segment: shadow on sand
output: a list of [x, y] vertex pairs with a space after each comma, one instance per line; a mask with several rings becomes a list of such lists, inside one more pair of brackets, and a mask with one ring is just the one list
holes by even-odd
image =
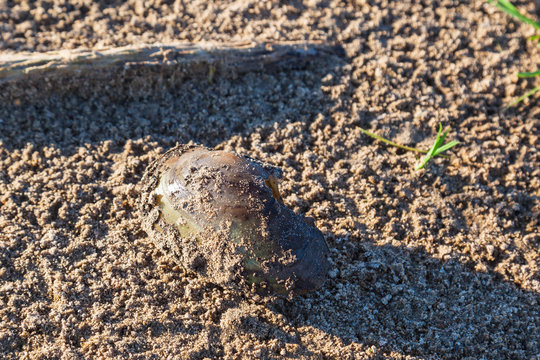
[[[337, 272], [319, 293], [269, 306], [270, 311], [286, 316], [287, 325], [297, 329], [315, 327], [329, 336], [339, 337], [343, 347], [355, 343], [365, 346], [375, 345], [379, 352], [440, 358], [530, 358], [538, 353], [540, 308], [537, 294], [524, 291], [505, 281], [496, 272], [478, 272], [457, 258], [435, 259], [423, 249], [374, 245], [372, 237], [350, 238], [334, 250], [348, 252], [349, 262], [336, 264]], [[85, 147], [91, 150], [109, 141], [111, 154], [122, 152], [131, 141], [144, 138], [147, 143], [166, 148], [192, 140], [210, 146], [218, 145], [236, 135], [247, 134], [257, 128], [279, 128], [294, 121], [311, 124], [314, 114], [328, 115], [337, 104], [320, 92], [327, 74], [339, 72], [346, 61], [335, 54], [301, 61], [268, 71], [217, 75], [216, 79], [183, 77], [181, 83], [169, 82], [162, 76], [145, 85], [144, 92], [137, 92], [133, 84], [118, 83], [102, 92], [82, 86], [70, 94], [53, 92], [34, 101], [32, 95], [2, 103], [0, 107], [0, 136], [4, 155], [27, 148], [42, 154], [47, 146], [57, 149], [56, 157], [69, 156]], [[270, 341], [274, 336], [305, 349], [301, 353], [308, 356], [325, 355], [315, 348], [309, 349], [298, 330], [297, 337], [272, 324], [267, 324], [255, 313], [246, 318], [259, 335], [266, 328], [264, 341]], [[190, 331], [179, 317], [167, 323], [154, 319], [141, 333], [149, 329], [151, 337], [181, 335]], [[221, 354], [227, 335], [216, 325], [208, 339], [210, 348], [192, 354], [194, 358]], [[67, 217], [76, 219], [85, 201], [96, 201], [103, 197], [111, 199], [116, 195], [112, 189], [105, 189], [93, 199], [76, 203]], [[103, 178], [87, 179], [99, 183], [114, 172], [114, 165], [107, 153], [94, 155], [108, 169]], [[144, 169], [144, 164], [127, 169], [127, 183], [138, 183]], [[110, 229], [101, 225], [93, 230], [95, 239], [106, 239]], [[108, 304], [109, 289], [101, 289], [100, 301]], [[17, 253], [3, 258], [6, 267], [10, 267]], [[37, 232], [38, 226], [28, 221], [25, 231]], [[83, 303], [78, 312], [89, 312], [91, 305]], [[96, 250], [79, 251], [80, 260]], [[101, 320], [114, 324], [123, 320], [105, 317]], [[36, 194], [48, 184], [33, 184]], [[136, 156], [144, 150], [135, 147], [130, 155]], [[62, 225], [70, 233], [68, 218]], [[91, 298], [88, 291], [80, 294], [82, 298]], [[224, 308], [233, 309], [234, 303]], [[178, 295], [185, 296], [183, 289]], [[96, 247], [87, 242], [85, 246]], [[166, 83], [166, 92], [161, 88]]]

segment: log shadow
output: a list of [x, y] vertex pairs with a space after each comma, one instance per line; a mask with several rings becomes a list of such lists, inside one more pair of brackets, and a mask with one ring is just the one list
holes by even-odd
[[[106, 242], [112, 230], [106, 224], [134, 215], [135, 210], [127, 209], [124, 214], [115, 213], [109, 205], [98, 206], [98, 214], [102, 214], [85, 234], [73, 228], [87, 204], [104, 200], [111, 205], [115, 199], [130, 201], [135, 196], [122, 186], [138, 183], [149, 157], [135, 165], [127, 161], [118, 169], [111, 154], [126, 152], [126, 158], [144, 156], [146, 143], [153, 147], [169, 148], [178, 142], [194, 141], [211, 146], [261, 127], [281, 126], [293, 121], [308, 124], [313, 121], [312, 114], [328, 112], [336, 104], [320, 92], [323, 76], [343, 66], [343, 60], [331, 55], [256, 72], [219, 74], [210, 79], [210, 67], [205, 66], [198, 76], [169, 81], [174, 71], [160, 74], [147, 83], [119, 83], [101, 91], [88, 92], [83, 85], [69, 93], [52, 91], [36, 99], [31, 95], [5, 100], [0, 107], [0, 136], [3, 156], [29, 148], [40, 156], [51, 148], [59, 150], [52, 156], [61, 159], [86, 148], [105, 169], [80, 181], [101, 184], [95, 193], [87, 192], [72, 199], [64, 218], [45, 224], [62, 232], [64, 238], [83, 240], [66, 256], [65, 263], [86, 259], [98, 242]], [[331, 280], [317, 293], [279, 304], [269, 305], [268, 309], [286, 317], [288, 325], [296, 329], [318, 329], [329, 344], [335, 336], [345, 345], [374, 346], [384, 353], [449, 358], [532, 358], [540, 342], [538, 294], [526, 291], [504, 280], [494, 271], [479, 272], [458, 257], [435, 258], [424, 249], [374, 245], [376, 239], [366, 227], [359, 226], [364, 237], [351, 237], [343, 251], [349, 255], [349, 262], [338, 264]], [[298, 330], [283, 331], [283, 323], [263, 318], [261, 308], [246, 311], [238, 325], [231, 321], [230, 332], [233, 337], [238, 335], [253, 336], [262, 344], [274, 338], [298, 347], [298, 353], [311, 357], [331, 355], [307, 346]], [[170, 334], [171, 339], [188, 332], [184, 318], [177, 314], [166, 321], [151, 320], [130, 331], [142, 336], [150, 330], [150, 339]], [[109, 307], [112, 297], [105, 289], [99, 287], [96, 301], [89, 296], [90, 287], [83, 284], [83, 292], [75, 291], [75, 285], [69, 284], [65, 302], [74, 308], [76, 299], [90, 299], [77, 305], [80, 316], [91, 315], [92, 305], [98, 301]], [[222, 315], [236, 306], [231, 304], [217, 312], [208, 347], [193, 352], [194, 358], [220, 353], [230, 337], [220, 328]], [[2, 265], [9, 268], [33, 239], [41, 238], [41, 225], [37, 219], [16, 225], [29, 234], [20, 241], [28, 243], [3, 253]], [[147, 284], [137, 282], [141, 273], [151, 274], [159, 270], [155, 253], [132, 273], [129, 288], [138, 288], [143, 294]], [[136, 233], [119, 249], [139, 253], [150, 253], [151, 246], [140, 240], [144, 235]], [[183, 289], [171, 292], [167, 283], [157, 290], [169, 294], [172, 303], [174, 295], [197, 303], [211, 294], [185, 295]], [[13, 195], [10, 199], [17, 206], [43, 211], [32, 207], [38, 200]], [[46, 194], [56, 191], [53, 185], [29, 181], [35, 194]], [[44, 294], [22, 291], [8, 295], [13, 299], [32, 294], [23, 307]], [[49, 165], [45, 164], [20, 169], [38, 174], [44, 173]], [[117, 318], [103, 317], [105, 323], [115, 325], [127, 316], [120, 312]], [[167, 311], [169, 306], [156, 300], [153, 310]], [[16, 171], [1, 177], [6, 183], [21, 174]], [[55, 171], [64, 171], [77, 166], [69, 163], [56, 167]], [[144, 304], [140, 301], [131, 312], [145, 312]], [[57, 207], [48, 210], [51, 219], [59, 218]], [[180, 282], [181, 275], [171, 267], [167, 272], [179, 278], [174, 281]], [[83, 332], [71, 346], [76, 347], [87, 335]], [[95, 153], [106, 142], [110, 143], [105, 153]], [[107, 255], [107, 248], [101, 244], [99, 257]], [[8, 204], [1, 209], [8, 216], [12, 206]], [[125, 335], [119, 327], [116, 336], [119, 341]], [[124, 344], [128, 353], [138, 345]], [[88, 261], [88, 272], [95, 270], [94, 263]], [[114, 278], [122, 280], [125, 275], [112, 273]], [[95, 272], [96, 283], [102, 276], [100, 272]], [[62, 268], [54, 268], [51, 272], [61, 273]], [[192, 328], [203, 333], [202, 326]], [[108, 180], [118, 178], [119, 184]], [[331, 186], [322, 179], [321, 185]]]
[[[108, 141], [120, 149], [128, 140], [142, 139], [156, 142], [159, 146], [170, 147], [177, 143], [193, 141], [213, 146], [237, 134], [241, 134], [255, 127], [290, 121], [309, 121], [309, 109], [320, 108], [324, 100], [320, 90], [321, 76], [343, 65], [343, 48], [306, 43], [298, 45], [282, 45], [206, 50], [200, 55], [177, 53], [166, 55], [152, 54], [166, 57], [154, 63], [139, 62], [134, 64], [124, 61], [105, 68], [99, 63], [73, 69], [68, 72], [55, 68], [44, 73], [32, 72], [29, 76], [12, 80], [0, 79], [0, 137], [6, 150], [11, 151], [33, 143], [35, 149], [50, 146], [71, 152], [76, 148]], [[179, 58], [175, 61], [169, 61], [174, 56]]]
[[[193, 302], [207, 296], [186, 291], [184, 273], [173, 270], [174, 265], [163, 264], [161, 256], [136, 225], [138, 195], [133, 186], [139, 182], [147, 164], [163, 150], [180, 143], [192, 141], [211, 146], [258, 128], [270, 128], [292, 122], [310, 123], [314, 113], [327, 111], [333, 103], [321, 93], [322, 78], [344, 64], [341, 53], [332, 48], [318, 53], [300, 53], [291, 47], [291, 51], [258, 69], [225, 67], [212, 70], [212, 63], [199, 63], [194, 73], [185, 73], [185, 68], [138, 68], [118, 74], [109, 81], [103, 81], [103, 75], [96, 71], [94, 79], [74, 73], [75, 79], [33, 78], [11, 93], [0, 83], [0, 171], [0, 186], [10, 190], [3, 194], [0, 209], [2, 217], [8, 219], [9, 232], [1, 235], [0, 265], [7, 270], [2, 275], [2, 282], [23, 284], [12, 291], [0, 291], [0, 299], [19, 304], [5, 314], [13, 320], [0, 326], [5, 335], [0, 340], [2, 355], [12, 356], [29, 347], [34, 338], [45, 343], [63, 343], [77, 355], [103, 345], [100, 335], [108, 331], [111, 355], [136, 355], [150, 351], [156, 338], [176, 339], [180, 345], [189, 348], [183, 339], [192, 336], [200, 339], [201, 349], [191, 349], [191, 358], [218, 355], [222, 352], [221, 332], [217, 326], [208, 333], [198, 317], [204, 315], [206, 309], [196, 309], [191, 325], [181, 311], [171, 311], [173, 302], [180, 309], [184, 300]], [[129, 304], [120, 299], [126, 291], [149, 295], [155, 312], [169, 314], [166, 320], [157, 320], [147, 314], [148, 304], [137, 299]], [[15, 272], [17, 265], [34, 246], [39, 248], [32, 260], [39, 264]], [[32, 329], [23, 329], [26, 314], [37, 302], [41, 303], [39, 314], [30, 317]], [[169, 280], [150, 290], [147, 285], [163, 272], [167, 268]], [[65, 321], [73, 312], [72, 320], [80, 324], [94, 318], [96, 326], [68, 326]], [[118, 265], [117, 255], [125, 262], [137, 257], [139, 263], [126, 268]], [[267, 330], [290, 342], [296, 341], [281, 331]], [[61, 307], [53, 319], [50, 308]], [[206, 286], [205, 291], [212, 292], [212, 286]], [[31, 275], [32, 281], [22, 281]], [[138, 338], [129, 338], [135, 332]]]

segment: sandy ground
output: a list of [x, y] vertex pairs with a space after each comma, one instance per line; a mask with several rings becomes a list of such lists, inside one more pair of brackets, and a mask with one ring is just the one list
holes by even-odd
[[[147, 87], [118, 75], [109, 86], [81, 80], [70, 92], [44, 81], [20, 85], [22, 92], [0, 84], [0, 357], [5, 359], [164, 358], [442, 359], [536, 359], [540, 357], [540, 111], [535, 97], [523, 106], [506, 111], [502, 107], [534, 85], [536, 80], [517, 80], [517, 70], [535, 70], [539, 51], [525, 38], [533, 33], [482, 1], [301, 1], [283, 2], [247, 1], [223, 2], [122, 1], [55, 1], [17, 2], [0, 0], [0, 55], [20, 51], [45, 51], [80, 47], [97, 48], [160, 41], [303, 40], [341, 46], [345, 52], [317, 57], [300, 66], [288, 65], [246, 74], [217, 74], [210, 83], [207, 77], [193, 76], [169, 86], [160, 86], [159, 72]], [[322, 290], [291, 300], [271, 301], [223, 288], [183, 270], [158, 249], [140, 227], [137, 205], [140, 181], [146, 166], [173, 145], [190, 141], [242, 153], [279, 166], [285, 171], [281, 189], [285, 203], [297, 212], [313, 217], [329, 243], [332, 269]], [[439, 123], [452, 128], [448, 138], [461, 141], [449, 159], [435, 159], [426, 170], [415, 171], [416, 155], [384, 146], [361, 133], [360, 126], [404, 144], [427, 149], [433, 140]], [[533, 2], [520, 1], [517, 6], [534, 14]]]

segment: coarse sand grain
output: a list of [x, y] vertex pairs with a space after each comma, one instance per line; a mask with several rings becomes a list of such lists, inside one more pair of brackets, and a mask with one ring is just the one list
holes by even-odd
[[[536, 96], [521, 106], [504, 111], [504, 106], [536, 84], [534, 79], [516, 79], [517, 70], [536, 70], [539, 49], [525, 38], [534, 33], [482, 0], [264, 1], [26, 1], [0, 0], [0, 59], [7, 54], [85, 48], [94, 50], [142, 43], [255, 41], [277, 43], [294, 40], [344, 49], [304, 61], [243, 72], [221, 72], [209, 77], [212, 67], [170, 83], [167, 70], [120, 72], [103, 81], [80, 72], [71, 79], [41, 78], [0, 83], [0, 357], [4, 359], [320, 359], [536, 359], [540, 357], [540, 114]], [[283, 169], [285, 175], [280, 187], [285, 204], [314, 220], [330, 247], [331, 272], [322, 290], [288, 300], [259, 297], [222, 287], [186, 271], [159, 250], [141, 228], [136, 204], [145, 167], [173, 145], [189, 141], [254, 157]], [[460, 141], [448, 159], [434, 159], [425, 170], [415, 172], [416, 154], [388, 147], [362, 134], [359, 126], [406, 145], [428, 149], [440, 123], [452, 129], [447, 139]], [[516, 1], [517, 7], [535, 16], [534, 2]]]

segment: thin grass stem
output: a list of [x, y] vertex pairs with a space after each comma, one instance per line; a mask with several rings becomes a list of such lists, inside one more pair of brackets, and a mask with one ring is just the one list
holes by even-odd
[[[363, 133], [373, 138], [383, 142], [389, 145], [406, 150], [424, 154], [428, 154], [428, 151], [423, 150], [398, 144], [393, 142], [378, 135], [372, 133], [360, 127], [358, 127]], [[436, 156], [438, 156], [446, 158], [449, 158], [449, 156], [440, 154]]]
[[520, 13], [513, 5], [510, 1], [506, 0], [488, 0], [489, 3], [493, 4], [501, 10], [521, 21], [530, 25], [534, 27], [535, 29], [540, 30], [540, 24], [537, 22]]
[[516, 105], [525, 99], [531, 96], [535, 93], [540, 90], [540, 85], [537, 86], [517, 99], [505, 107], [505, 109], [507, 109]]
[[540, 75], [540, 70], [538, 70], [534, 72], [518, 72], [517, 76], [520, 78], [528, 78], [535, 77]]

